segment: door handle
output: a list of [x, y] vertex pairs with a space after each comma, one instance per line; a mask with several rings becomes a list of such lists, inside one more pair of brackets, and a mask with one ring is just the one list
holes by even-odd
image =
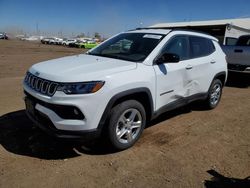
[[241, 49], [235, 49], [234, 52], [237, 53], [242, 53], [244, 51]]
[[216, 63], [216, 62], [217, 61], [213, 60], [209, 63], [213, 64]]
[[192, 69], [194, 67], [191, 65], [187, 65], [186, 68], [188, 70]]

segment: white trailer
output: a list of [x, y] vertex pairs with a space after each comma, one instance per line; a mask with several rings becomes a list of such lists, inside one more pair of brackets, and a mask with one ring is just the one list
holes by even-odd
[[240, 36], [250, 34], [250, 18], [241, 18], [237, 19], [231, 19], [219, 20], [199, 21], [178, 22], [172, 23], [160, 23], [150, 26], [150, 28], [166, 28], [171, 29], [175, 28], [186, 29], [184, 28], [208, 33], [214, 36], [219, 39], [220, 43], [220, 44], [229, 45], [234, 45]]

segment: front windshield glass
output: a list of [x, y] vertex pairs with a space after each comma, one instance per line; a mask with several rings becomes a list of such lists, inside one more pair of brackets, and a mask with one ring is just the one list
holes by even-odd
[[94, 55], [98, 56], [114, 58], [119, 59], [130, 61], [138, 62], [142, 62], [152, 51], [162, 39], [165, 36], [160, 34], [140, 33], [125, 33], [118, 35], [115, 37], [102, 44], [88, 53], [90, 55]]

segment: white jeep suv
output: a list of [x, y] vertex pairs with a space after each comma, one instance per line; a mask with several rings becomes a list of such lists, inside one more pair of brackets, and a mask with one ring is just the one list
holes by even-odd
[[113, 37], [86, 53], [47, 61], [33, 65], [28, 71], [23, 83], [27, 115], [42, 129], [58, 137], [93, 138], [97, 138], [104, 132], [110, 143], [114, 148], [121, 150], [131, 147], [140, 137], [147, 121], [152, 120], [162, 113], [198, 100], [203, 100], [205, 106], [211, 109], [216, 107], [220, 100], [222, 92], [227, 76], [227, 66], [225, 56], [216, 38], [205, 34], [183, 30], [149, 29], [145, 28], [124, 32]]

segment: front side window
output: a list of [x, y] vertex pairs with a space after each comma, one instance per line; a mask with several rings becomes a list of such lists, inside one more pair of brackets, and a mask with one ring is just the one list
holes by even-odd
[[142, 33], [123, 33], [113, 38], [102, 44], [88, 53], [90, 55], [100, 56], [104, 57], [108, 57], [112, 58], [119, 59], [136, 62], [142, 62], [148, 56], [164, 37], [165, 36], [160, 34]]
[[173, 38], [172, 38], [163, 49], [162, 51], [162, 55], [164, 53], [171, 53], [175, 54], [179, 56], [180, 60], [185, 60], [189, 58], [189, 51], [188, 44], [188, 40], [186, 36], [177, 36]]

